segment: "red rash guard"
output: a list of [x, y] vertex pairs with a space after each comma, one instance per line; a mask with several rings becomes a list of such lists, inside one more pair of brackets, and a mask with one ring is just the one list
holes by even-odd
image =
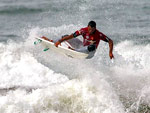
[[96, 29], [96, 30], [93, 34], [89, 34], [88, 29], [88, 27], [84, 27], [86, 28], [82, 28], [74, 33], [73, 36], [76, 37], [80, 35], [84, 36], [83, 37], [83, 45], [86, 46], [93, 44], [95, 44], [97, 49], [98, 46], [101, 39], [102, 40], [106, 42], [108, 42], [109, 38], [108, 40], [107, 36], [100, 32]]

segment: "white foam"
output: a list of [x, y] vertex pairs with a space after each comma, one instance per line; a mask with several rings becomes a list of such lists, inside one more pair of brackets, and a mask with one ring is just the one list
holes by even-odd
[[130, 108], [127, 109], [127, 111], [134, 111], [138, 112], [138, 110], [142, 103], [143, 104], [147, 104], [149, 100], [149, 97], [143, 96], [143, 91], [145, 96], [146, 95], [149, 93], [150, 79], [149, 72], [150, 74], [150, 66], [149, 64], [150, 60], [149, 55], [150, 57], [150, 45], [137, 45], [135, 44], [131, 41], [123, 41], [115, 46], [115, 50], [117, 58], [114, 60], [114, 64], [111, 68], [110, 71], [111, 69], [110, 79], [112, 79], [114, 85], [118, 91], [118, 94], [122, 97], [124, 98], [125, 103], [132, 103]]
[[[33, 91], [32, 93], [28, 94], [24, 91], [20, 90], [18, 90], [11, 92], [6, 96], [0, 97], [0, 110], [1, 112], [10, 113], [8, 112], [15, 113], [19, 113], [17, 112], [25, 113], [29, 112], [30, 113], [71, 113], [69, 112], [76, 113], [84, 113], [82, 112], [89, 113], [95, 113], [99, 112], [104, 113], [124, 113], [123, 109], [118, 100], [118, 99], [115, 94], [113, 94], [107, 85], [108, 85], [104, 80], [100, 80], [100, 83], [104, 83], [103, 86], [99, 89], [97, 89], [97, 86], [95, 86], [85, 79], [85, 81], [73, 80], [69, 81], [64, 84], [60, 84], [54, 85], [44, 89], [38, 89]], [[102, 87], [104, 86], [106, 86], [107, 87]]]
[[34, 87], [42, 87], [47, 86], [54, 83], [64, 82], [68, 80], [68, 79], [65, 75], [59, 74], [54, 73], [54, 72], [40, 63], [35, 59], [31, 53], [24, 51], [24, 48], [21, 46], [22, 44], [19, 45], [13, 42], [10, 43], [5, 45], [3, 44], [0, 45], [1, 50], [0, 57], [0, 63], [1, 61], [0, 68], [1, 77], [0, 82], [0, 87], [2, 88], [6, 88], [18, 86], [25, 87], [23, 86]]
[[120, 55], [124, 58], [126, 62], [130, 64], [130, 63], [133, 64], [134, 64], [140, 68], [148, 68], [146, 69], [150, 68], [149, 64], [150, 60], [149, 56], [150, 54], [150, 45], [135, 45], [133, 42], [129, 41], [126, 41], [119, 43], [116, 47], [115, 49], [119, 55]]

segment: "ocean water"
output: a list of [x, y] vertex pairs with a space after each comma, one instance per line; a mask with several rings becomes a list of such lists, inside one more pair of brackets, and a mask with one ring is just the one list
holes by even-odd
[[[70, 0], [0, 0], [0, 113], [150, 113], [150, 34], [150, 0]], [[35, 40], [35, 36], [40, 36], [44, 35], [53, 39], [58, 39], [63, 35], [70, 34], [79, 29], [86, 26], [90, 20], [95, 20], [97, 24], [97, 29], [98, 29], [109, 37], [114, 41], [114, 60], [110, 60], [108, 55], [109, 51], [109, 48], [107, 43], [101, 41], [96, 53], [92, 59], [84, 60], [69, 58], [58, 54], [51, 51], [43, 52], [43, 48], [39, 45], [35, 46], [33, 43]]]

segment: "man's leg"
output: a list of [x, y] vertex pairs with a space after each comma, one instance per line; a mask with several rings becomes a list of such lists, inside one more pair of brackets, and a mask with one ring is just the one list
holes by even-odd
[[96, 45], [92, 44], [94, 45], [89, 45], [87, 48], [89, 52], [95, 51], [96, 49]]

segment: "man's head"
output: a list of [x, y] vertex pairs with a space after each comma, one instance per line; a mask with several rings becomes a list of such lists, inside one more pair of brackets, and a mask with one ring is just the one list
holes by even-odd
[[92, 21], [91, 20], [88, 24], [88, 30], [89, 34], [93, 34], [95, 32], [96, 28], [96, 22]]

